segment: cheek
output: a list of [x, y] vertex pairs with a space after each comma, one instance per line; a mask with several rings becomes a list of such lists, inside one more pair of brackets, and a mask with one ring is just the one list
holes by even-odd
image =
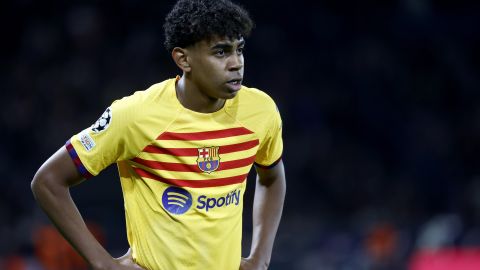
[[224, 70], [221, 62], [219, 61], [209, 61], [203, 66], [202, 71], [202, 73], [206, 75], [208, 75], [210, 80], [215, 81], [221, 78], [223, 78], [224, 74]]
[[221, 60], [215, 59], [210, 59], [207, 64], [208, 68], [213, 72], [218, 72], [222, 70], [223, 70], [223, 64]]
[[224, 71], [225, 63], [220, 59], [213, 57], [206, 57], [201, 59], [197, 59], [193, 64], [192, 69], [194, 77], [205, 86], [209, 85], [211, 86], [216, 85], [224, 80], [225, 76]]

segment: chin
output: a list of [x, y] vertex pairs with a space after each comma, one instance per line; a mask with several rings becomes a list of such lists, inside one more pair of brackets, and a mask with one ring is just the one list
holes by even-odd
[[237, 95], [240, 90], [241, 89], [236, 90], [228, 88], [222, 91], [222, 97], [220, 98], [227, 99], [231, 99], [237, 96]]
[[238, 91], [234, 91], [236, 92], [230, 92], [225, 94], [223, 98], [226, 99], [231, 99], [235, 98], [238, 93]]

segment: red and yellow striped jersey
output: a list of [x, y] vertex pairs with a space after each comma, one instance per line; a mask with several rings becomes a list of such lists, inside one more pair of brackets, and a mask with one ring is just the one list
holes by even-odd
[[241, 249], [243, 195], [246, 185], [246, 177], [254, 162], [259, 166], [271, 166], [280, 159], [282, 151], [281, 124], [280, 116], [272, 99], [261, 91], [243, 86], [235, 98], [227, 100], [223, 108], [215, 113], [201, 113], [185, 109], [176, 98], [175, 79], [170, 79], [139, 92], [114, 102], [94, 125], [75, 135], [65, 145], [80, 173], [86, 177], [96, 175], [110, 164], [117, 163], [124, 197], [128, 239], [135, 261], [145, 268], [158, 270], [185, 269], [208, 269], [239, 270]]

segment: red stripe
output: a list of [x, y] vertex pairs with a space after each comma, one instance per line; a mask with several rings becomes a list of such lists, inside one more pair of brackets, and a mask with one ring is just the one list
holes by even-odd
[[[163, 148], [153, 145], [149, 145], [144, 148], [142, 152], [161, 154], [165, 154], [175, 156], [198, 156], [198, 148]], [[256, 140], [249, 141], [230, 145], [220, 146], [219, 150], [219, 154], [225, 154], [229, 153], [242, 151], [250, 149], [258, 145], [260, 140], [256, 139]]]
[[[201, 172], [197, 164], [193, 165], [189, 164], [176, 163], [155, 161], [151, 160], [147, 160], [139, 158], [134, 158], [132, 161], [145, 166], [152, 169], [153, 169], [182, 172]], [[222, 162], [221, 160], [219, 167], [216, 171], [218, 171], [238, 168], [252, 165], [255, 159], [255, 154], [254, 156], [242, 159]]]
[[222, 146], [220, 146], [219, 150], [219, 154], [224, 154], [228, 153], [237, 152], [250, 149], [258, 145], [259, 144], [259, 140], [257, 139], [255, 140], [249, 141], [240, 143]]
[[242, 159], [229, 161], [221, 162], [220, 163], [218, 170], [218, 171], [223, 170], [233, 169], [243, 167], [252, 165], [255, 159], [255, 154], [254, 156]]
[[70, 141], [69, 139], [66, 143], [66, 148], [79, 173], [84, 177], [87, 178], [89, 178], [94, 177], [92, 176], [94, 175], [90, 174], [81, 161], [78, 155]]
[[211, 179], [209, 180], [189, 180], [171, 179], [163, 178], [157, 175], [151, 173], [139, 168], [133, 168], [139, 176], [155, 180], [171, 185], [181, 187], [203, 188], [212, 187], [223, 186], [241, 183], [244, 182], [248, 174], [245, 174], [231, 177]]
[[221, 130], [209, 131], [198, 132], [190, 133], [182, 133], [166, 132], [157, 137], [157, 140], [203, 140], [214, 139], [244, 135], [248, 134], [252, 134], [253, 132], [243, 127], [236, 127], [238, 128], [233, 128]]
[[74, 149], [73, 146], [70, 141], [67, 141], [66, 146], [67, 150], [70, 151], [73, 149]]

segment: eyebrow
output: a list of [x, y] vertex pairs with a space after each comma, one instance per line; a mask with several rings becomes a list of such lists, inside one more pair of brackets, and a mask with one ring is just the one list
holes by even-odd
[[[219, 49], [228, 49], [233, 47], [233, 43], [229, 42], [220, 42], [211, 47], [212, 50]], [[238, 47], [245, 45], [245, 40], [241, 40], [238, 44]]]

